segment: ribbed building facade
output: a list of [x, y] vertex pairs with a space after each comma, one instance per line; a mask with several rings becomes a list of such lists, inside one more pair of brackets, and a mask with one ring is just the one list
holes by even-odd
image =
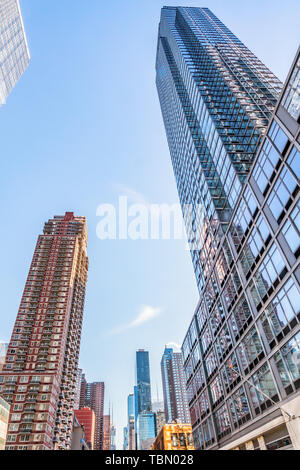
[[71, 445], [74, 401], [80, 344], [83, 312], [88, 269], [87, 244], [87, 229], [85, 217], [76, 217], [70, 211], [63, 216], [56, 216], [45, 224], [43, 234], [39, 236], [36, 246], [7, 353], [5, 365], [0, 373], [0, 394], [11, 405], [6, 450], [38, 450], [69, 449]]
[[7, 98], [10, 93], [28, 66], [30, 61], [30, 56], [20, 7], [19, 0], [2, 0], [0, 4], [0, 48], [1, 52], [0, 59], [0, 106], [5, 104]]
[[174, 352], [172, 348], [166, 347], [161, 362], [162, 383], [163, 387], [164, 405], [166, 423], [171, 423], [177, 421], [186, 424], [190, 423], [190, 415], [187, 397], [185, 375], [183, 365], [183, 357], [181, 352]]
[[299, 416], [300, 355], [299, 342], [300, 275], [299, 264], [299, 54], [296, 58], [283, 91], [281, 83], [207, 8], [164, 7], [162, 11], [157, 50], [157, 84], [181, 205], [192, 204], [193, 212], [188, 222], [187, 230], [192, 246], [191, 252], [200, 298], [195, 314], [183, 344], [184, 364], [195, 449], [257, 449], [300, 448], [298, 422], [292, 415]]

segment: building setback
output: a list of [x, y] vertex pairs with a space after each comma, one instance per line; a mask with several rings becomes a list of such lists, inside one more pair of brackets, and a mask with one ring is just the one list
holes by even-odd
[[157, 67], [157, 84], [181, 205], [191, 204], [194, 210], [187, 224], [187, 231], [193, 243], [191, 252], [200, 298], [195, 314], [183, 343], [183, 356], [195, 449], [254, 449], [299, 448], [299, 418], [292, 419], [292, 415], [299, 416], [300, 356], [299, 335], [300, 278], [299, 265], [299, 90], [299, 50], [281, 96], [282, 84], [207, 8], [164, 7], [162, 11], [158, 42]]
[[174, 352], [172, 348], [166, 347], [161, 362], [161, 368], [163, 389], [165, 414], [167, 424], [176, 421], [183, 423], [190, 423], [190, 415], [187, 397], [185, 375], [183, 365], [183, 358], [181, 352]]
[[20, 8], [19, 0], [2, 0], [0, 4], [0, 43], [1, 47], [0, 70], [0, 106], [4, 104], [8, 96], [28, 66], [30, 61], [30, 56]]
[[95, 412], [96, 420], [95, 437], [94, 450], [103, 450], [103, 427], [104, 405], [104, 393], [105, 387], [104, 382], [99, 382], [87, 383], [84, 374], [82, 374], [81, 390], [80, 395], [80, 408], [85, 407], [89, 407]]
[[73, 410], [81, 332], [88, 268], [87, 245], [87, 230], [85, 217], [76, 217], [70, 211], [63, 216], [56, 216], [45, 224], [43, 233], [38, 239], [9, 345], [5, 364], [0, 374], [0, 394], [11, 406], [6, 449], [11, 450], [21, 450], [25, 449], [36, 450], [69, 449], [71, 444], [73, 419]]

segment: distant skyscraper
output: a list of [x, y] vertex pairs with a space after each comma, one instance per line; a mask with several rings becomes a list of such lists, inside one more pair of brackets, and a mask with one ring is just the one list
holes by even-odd
[[5, 363], [6, 355], [8, 348], [9, 343], [1, 342], [0, 343], [0, 371], [2, 370], [3, 366]]
[[137, 434], [138, 438], [137, 449], [140, 450], [142, 449], [142, 443], [143, 441], [147, 441], [149, 439], [155, 439], [156, 435], [156, 430], [155, 413], [151, 412], [144, 411], [138, 414], [137, 425]]
[[127, 425], [128, 431], [128, 449], [130, 450], [134, 450], [135, 448], [135, 409], [134, 398], [134, 394], [129, 394], [131, 395], [128, 395], [127, 403], [128, 415], [128, 421]]
[[123, 428], [123, 450], [129, 450], [129, 446], [128, 433], [128, 428], [127, 426]]
[[104, 415], [103, 420], [103, 450], [111, 450], [111, 431], [110, 433], [111, 427], [111, 420], [110, 415]]
[[281, 83], [207, 8], [164, 7], [162, 11], [158, 43], [157, 66], [157, 86], [181, 205], [190, 204], [193, 208], [192, 216], [187, 221], [188, 238], [193, 241], [191, 252], [200, 298], [196, 311], [182, 347], [195, 449], [257, 449], [300, 448], [299, 431], [299, 418], [291, 419], [299, 410], [300, 356], [299, 329], [300, 281], [299, 187], [299, 123], [300, 99], [299, 50], [280, 99]]
[[89, 407], [95, 412], [96, 420], [95, 437], [94, 450], [103, 450], [103, 426], [104, 404], [104, 388], [105, 390], [104, 382], [99, 382], [87, 383], [83, 373], [81, 385], [80, 400], [80, 407], [84, 406]]
[[182, 423], [186, 424], [190, 423], [190, 415], [187, 397], [185, 375], [183, 365], [183, 358], [181, 352], [174, 352], [172, 348], [166, 347], [161, 362], [161, 368], [164, 399], [164, 405], [166, 420], [167, 424], [177, 420]]
[[0, 374], [0, 393], [6, 401], [10, 403], [13, 412], [10, 416], [7, 444], [8, 450], [19, 450], [70, 449], [72, 434], [74, 398], [81, 334], [81, 329], [88, 269], [87, 246], [87, 230], [85, 217], [77, 217], [68, 211], [64, 216], [56, 216], [45, 224], [43, 235], [39, 235], [9, 346], [4, 367]]
[[116, 450], [116, 429], [114, 425], [112, 423], [111, 430], [111, 450]]
[[30, 56], [25, 33], [19, 2], [19, 0], [2, 0], [0, 3], [0, 48], [1, 52], [0, 61], [0, 106], [6, 102], [6, 99], [18, 81], [28, 66], [30, 61]]
[[149, 352], [144, 350], [138, 350], [136, 353], [136, 379], [138, 402], [138, 413], [145, 411], [151, 411], [151, 396], [150, 373], [149, 356]]
[[129, 394], [128, 397], [127, 402], [128, 418], [128, 422], [131, 417], [134, 417], [134, 394]]
[[134, 422], [135, 440], [135, 449], [137, 449], [137, 427], [138, 409], [138, 387], [136, 386], [134, 386]]

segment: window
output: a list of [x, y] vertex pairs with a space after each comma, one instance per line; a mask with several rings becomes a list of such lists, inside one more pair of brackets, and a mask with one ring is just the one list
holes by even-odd
[[201, 339], [203, 351], [204, 354], [209, 347], [212, 341], [212, 336], [211, 334], [209, 324], [205, 329], [201, 335]]
[[234, 310], [229, 320], [233, 333], [236, 339], [237, 338], [238, 338], [250, 322], [252, 317], [251, 316], [251, 312], [246, 299], [244, 295], [243, 295]]
[[261, 192], [263, 194], [265, 190], [271, 178], [271, 177], [275, 170], [277, 164], [280, 158], [279, 154], [267, 138], [262, 150], [259, 155], [258, 160], [255, 165], [255, 170], [254, 168], [253, 176]]
[[220, 362], [221, 362], [222, 358], [226, 355], [232, 346], [232, 342], [230, 334], [227, 325], [225, 325], [220, 332], [220, 333], [217, 338], [216, 343], [216, 347]]
[[222, 373], [224, 383], [227, 393], [231, 390], [240, 379], [240, 374], [238, 365], [235, 352], [233, 353], [230, 358], [226, 361], [221, 373]]
[[276, 121], [273, 121], [270, 130], [268, 134], [269, 138], [273, 141], [280, 152], [282, 153], [285, 148], [288, 141], [288, 138], [282, 129], [277, 123]]
[[253, 326], [242, 342], [239, 345], [237, 349], [240, 360], [243, 367], [247, 374], [249, 372], [249, 368], [253, 367], [255, 365], [263, 358], [264, 354], [262, 345], [255, 326]]
[[204, 390], [202, 394], [200, 396], [198, 401], [200, 413], [201, 417], [202, 417], [207, 414], [207, 413], [209, 410], [209, 402], [207, 390]]
[[211, 418], [208, 418], [203, 424], [202, 426], [204, 442], [206, 446], [207, 447], [213, 444], [215, 440], [214, 438], [214, 434], [213, 429]]
[[226, 435], [227, 434], [231, 431], [229, 415], [225, 404], [215, 413], [216, 426], [217, 428], [217, 434], [219, 439]]
[[300, 293], [293, 279], [291, 277], [285, 284], [267, 307], [261, 318], [263, 328], [270, 345], [274, 346], [273, 341], [278, 335], [280, 340], [282, 339], [283, 333], [285, 334], [290, 330], [284, 331], [286, 327], [289, 323], [292, 328], [297, 324], [296, 318], [300, 312]]
[[208, 376], [212, 375], [212, 374], [218, 366], [216, 358], [214, 351], [214, 349], [212, 349], [205, 361], [206, 366], [207, 370]]
[[210, 387], [212, 398], [212, 400], [213, 404], [214, 404], [223, 398], [224, 394], [222, 383], [219, 375], [218, 374], [212, 383], [211, 383]]
[[242, 386], [238, 391], [233, 394], [229, 400], [229, 404], [233, 421], [236, 428], [251, 418], [247, 399], [245, 393], [244, 389]]
[[300, 113], [300, 93], [299, 89], [300, 77], [300, 57], [298, 60], [292, 73], [291, 78], [288, 84], [284, 95], [282, 101], [282, 105], [289, 113], [295, 120], [298, 120]]
[[224, 310], [221, 303], [219, 301], [214, 309], [210, 319], [210, 321], [212, 332], [216, 334], [217, 331], [220, 327], [225, 317]]
[[295, 389], [290, 385], [295, 383], [296, 389], [300, 388], [300, 333], [299, 333], [282, 347], [279, 352], [274, 355], [274, 359], [283, 385], [287, 390], [286, 391], [290, 393]]
[[[282, 232], [287, 242], [295, 256], [299, 256], [300, 238], [299, 228], [300, 226], [300, 205], [297, 205], [295, 209], [292, 212], [288, 220], [282, 228]], [[300, 154], [299, 157], [300, 159]]]
[[275, 185], [271, 192], [267, 202], [274, 217], [279, 225], [284, 217], [284, 214], [288, 206], [288, 203], [293, 194], [293, 193], [297, 186], [297, 182], [293, 175], [287, 167], [285, 167], [280, 174], [278, 180]]
[[[276, 402], [279, 398], [277, 392], [274, 381], [267, 363], [265, 363], [249, 380], [255, 387], [249, 385], [249, 390], [251, 395], [251, 399], [254, 406], [256, 414], [258, 414], [262, 411], [268, 406], [272, 405], [272, 400]], [[260, 393], [261, 390], [264, 394]]]

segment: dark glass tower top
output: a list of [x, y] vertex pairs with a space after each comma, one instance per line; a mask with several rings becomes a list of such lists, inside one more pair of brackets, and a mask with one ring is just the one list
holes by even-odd
[[149, 355], [148, 351], [140, 350], [136, 352], [136, 376], [137, 384], [138, 406], [138, 413], [145, 411], [151, 411], [152, 408], [151, 403], [151, 395], [150, 374], [149, 359]]
[[[188, 223], [187, 230], [189, 240], [193, 241], [196, 251], [192, 255], [195, 270], [202, 264], [207, 265], [207, 260], [211, 253], [200, 253], [208, 239], [207, 248], [215, 250], [221, 235], [225, 232], [226, 228], [244, 184], [278, 98], [282, 84], [267, 67], [207, 8], [163, 7], [159, 29], [156, 66], [157, 75], [156, 82], [182, 210], [187, 203], [193, 207], [193, 213]], [[202, 259], [200, 263], [199, 253]]]

